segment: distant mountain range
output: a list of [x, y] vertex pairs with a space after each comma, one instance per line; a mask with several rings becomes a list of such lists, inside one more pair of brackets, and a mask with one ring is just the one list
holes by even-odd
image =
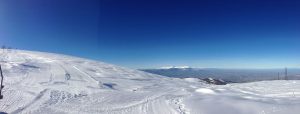
[[[201, 68], [181, 67], [168, 67], [170, 68], [163, 67], [165, 68], [155, 69], [140, 69], [143, 71], [151, 73], [170, 77], [183, 78], [197, 78], [201, 79], [208, 78], [221, 79], [227, 82], [251, 82], [255, 81], [272, 80], [283, 80], [285, 76], [284, 71], [284, 69], [226, 69], [206, 68]], [[288, 69], [288, 79], [291, 80], [299, 80], [300, 78], [300, 69]]]
[[161, 67], [161, 69], [173, 69], [171, 68], [180, 69], [187, 69], [192, 67], [188, 66], [163, 66], [165, 67]]

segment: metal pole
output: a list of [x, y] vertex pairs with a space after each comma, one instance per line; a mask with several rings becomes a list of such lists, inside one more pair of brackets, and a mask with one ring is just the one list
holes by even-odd
[[287, 72], [287, 68], [285, 68], [285, 80], [288, 80], [288, 77], [287, 74], [288, 76]]
[[3, 99], [2, 90], [4, 88], [3, 83], [3, 78], [4, 80], [3, 75], [1, 65], [0, 66], [1, 82], [0, 91], [0, 99]]

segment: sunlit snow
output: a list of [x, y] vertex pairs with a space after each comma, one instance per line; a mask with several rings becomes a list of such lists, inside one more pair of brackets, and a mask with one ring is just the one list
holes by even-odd
[[121, 67], [96, 61], [63, 55], [39, 52], [15, 50], [1, 50], [0, 63], [3, 68], [5, 77], [4, 82], [5, 87], [3, 93], [5, 98], [0, 101], [0, 112], [15, 113], [31, 113], [35, 114], [58, 113], [62, 114], [67, 113], [94, 114], [98, 113], [103, 114], [298, 114], [300, 111], [300, 81], [267, 81], [237, 84], [230, 84], [221, 86], [204, 84], [205, 83], [196, 79], [184, 79], [170, 78]]

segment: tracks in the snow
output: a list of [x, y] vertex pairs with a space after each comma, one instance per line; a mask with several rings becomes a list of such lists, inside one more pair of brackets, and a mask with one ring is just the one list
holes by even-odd
[[177, 99], [173, 99], [173, 101], [177, 108], [177, 111], [181, 114], [190, 114], [190, 113], [183, 103], [183, 99], [181, 98], [175, 98]]
[[39, 93], [32, 101], [23, 107], [20, 108], [10, 113], [13, 114], [17, 114], [21, 112], [29, 107], [40, 99], [41, 99], [42, 95], [43, 97], [44, 95], [48, 90], [49, 89], [45, 89]]
[[[183, 103], [182, 96], [174, 96], [173, 94], [181, 90], [169, 86], [177, 85], [175, 84], [163, 83], [164, 81], [153, 79], [149, 75], [138, 72], [107, 65], [105, 64], [99, 64], [92, 66], [87, 62], [79, 60], [80, 64], [66, 58], [61, 59], [56, 56], [52, 56], [27, 53], [18, 53], [14, 55], [9, 55], [14, 57], [19, 56], [16, 60], [29, 63], [19, 67], [33, 67], [28, 70], [26, 69], [19, 70], [28, 73], [22, 77], [22, 81], [12, 81], [17, 83], [13, 83], [10, 88], [11, 90], [8, 96], [13, 99], [7, 99], [6, 102], [11, 106], [6, 106], [5, 103], [1, 103], [0, 109], [14, 114], [21, 113], [30, 113], [36, 111], [44, 111], [47, 109], [54, 112], [57, 111], [64, 111], [67, 113], [77, 113], [81, 112], [86, 113], [128, 113], [132, 112], [145, 113], [172, 113], [189, 114]], [[131, 92], [132, 88], [136, 88], [140, 87], [145, 90]], [[16, 75], [23, 74], [20, 72], [12, 75]], [[91, 73], [90, 68], [95, 70]], [[100, 76], [96, 74], [99, 70]], [[113, 90], [115, 85], [117, 90]], [[107, 95], [102, 93], [107, 91]], [[89, 87], [92, 87], [96, 89], [87, 88]], [[109, 87], [109, 89], [104, 87], [105, 86]], [[13, 93], [20, 92], [17, 94]]]
[[81, 73], [86, 76], [91, 80], [89, 81], [92, 81], [98, 84], [100, 82], [92, 77], [92, 76], [85, 72], [81, 70], [75, 66], [72, 67]]

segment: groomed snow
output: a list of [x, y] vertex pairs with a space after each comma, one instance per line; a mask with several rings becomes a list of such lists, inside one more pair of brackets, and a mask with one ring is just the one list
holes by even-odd
[[4, 99], [0, 100], [0, 112], [5, 112], [15, 114], [24, 113], [37, 114], [58, 113], [62, 114], [66, 113], [95, 114], [99, 113], [102, 114], [298, 114], [300, 111], [300, 81], [269, 81], [238, 84], [231, 84], [223, 86], [219, 86], [209, 85], [195, 79], [182, 79], [170, 78], [116, 66], [111, 64], [58, 54], [17, 50], [0, 50], [0, 63], [4, 71], [5, 80], [4, 81], [5, 86], [4, 91]]

